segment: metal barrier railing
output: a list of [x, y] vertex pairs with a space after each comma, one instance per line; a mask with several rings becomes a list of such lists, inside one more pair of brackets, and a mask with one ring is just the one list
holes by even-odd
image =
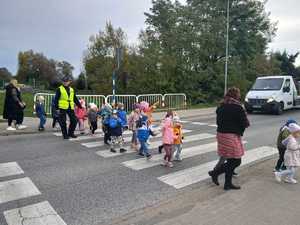
[[155, 104], [153, 103], [158, 103], [157, 107], [159, 108], [163, 108], [164, 106], [164, 96], [161, 94], [145, 94], [143, 95], [138, 95], [137, 98], [137, 102], [140, 102], [145, 101], [149, 103], [151, 105]]
[[[126, 111], [132, 111], [133, 109], [134, 104], [137, 103], [137, 99], [136, 95], [115, 95], [115, 103], [123, 103]], [[106, 102], [110, 104], [114, 103], [113, 102], [113, 95], [108, 95], [106, 98]]]
[[83, 99], [85, 100], [86, 104], [87, 107], [89, 103], [93, 103], [97, 105], [99, 108], [104, 104], [106, 103], [106, 97], [103, 95], [77, 95], [78, 99], [82, 98]]
[[187, 103], [187, 98], [185, 94], [181, 93], [176, 93], [174, 94], [165, 94], [164, 96], [164, 100], [165, 108], [172, 109], [186, 109]]
[[[158, 102], [158, 108], [179, 109], [186, 109], [186, 103], [187, 99], [185, 94], [181, 93], [176, 94], [164, 94], [166, 95], [158, 94], [151, 94], [137, 95], [139, 96], [133, 95], [115, 95], [116, 104], [117, 102], [123, 103], [126, 111], [132, 111], [135, 103], [139, 102], [146, 101], [151, 105]], [[103, 104], [107, 103], [112, 104], [113, 102], [113, 95], [109, 95], [106, 97], [103, 95], [77, 95], [78, 98], [83, 98], [88, 106], [89, 103], [94, 103], [100, 108]], [[34, 102], [36, 102], [39, 96], [43, 96], [45, 99], [45, 112], [50, 116], [52, 108], [52, 101], [55, 96], [54, 94], [44, 93], [36, 93], [34, 96]], [[35, 103], [34, 105], [34, 114], [35, 112]]]

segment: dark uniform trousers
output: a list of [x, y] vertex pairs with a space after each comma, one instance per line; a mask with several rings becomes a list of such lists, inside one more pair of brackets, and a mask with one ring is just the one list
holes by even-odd
[[[77, 124], [77, 119], [74, 110], [73, 110], [70, 108], [66, 110], [62, 109], [59, 109], [59, 123], [61, 127], [62, 133], [64, 138], [66, 138], [74, 135], [74, 132], [76, 128]], [[68, 131], [67, 132], [66, 116], [67, 114], [70, 120], [70, 123]]]

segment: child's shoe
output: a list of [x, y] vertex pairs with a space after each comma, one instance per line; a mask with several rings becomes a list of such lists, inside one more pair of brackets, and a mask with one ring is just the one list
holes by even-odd
[[144, 157], [144, 154], [140, 152], [139, 151], [138, 156]]
[[168, 165], [168, 161], [164, 160], [161, 164], [161, 165], [166, 167]]
[[171, 168], [175, 167], [174, 166], [172, 162], [168, 162], [167, 165], [167, 167]]
[[41, 127], [37, 130], [42, 131], [46, 130], [44, 129], [46, 128]]
[[116, 150], [112, 148], [111, 147], [110, 152], [115, 153], [116, 153]]
[[275, 178], [277, 182], [281, 182], [282, 181], [280, 172], [276, 172], [274, 173], [275, 177]]
[[174, 161], [181, 162], [182, 160], [182, 158], [180, 157], [175, 157]]
[[297, 184], [298, 182], [298, 181], [292, 178], [288, 178], [288, 177], [284, 179], [284, 182], [292, 184]]
[[120, 151], [120, 153], [125, 153], [127, 150], [123, 148], [121, 148]]

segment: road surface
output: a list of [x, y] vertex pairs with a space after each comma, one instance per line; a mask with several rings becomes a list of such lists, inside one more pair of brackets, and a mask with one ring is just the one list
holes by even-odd
[[[207, 170], [212, 167], [217, 159], [215, 133], [216, 135], [215, 115], [192, 116], [183, 118], [185, 133], [185, 140], [183, 152], [183, 161], [175, 164], [174, 168], [165, 168], [160, 165], [162, 156], [157, 154], [157, 149], [153, 150], [154, 156], [150, 161], [137, 157], [135, 152], [131, 151], [125, 154], [111, 154], [103, 144], [101, 134], [93, 138], [87, 137], [82, 137], [75, 141], [73, 140], [65, 141], [55, 133], [49, 133], [0, 137], [0, 225], [29, 225], [33, 224], [70, 225], [91, 225], [110, 224], [122, 217], [171, 199], [175, 199], [183, 194], [206, 187], [205, 193], [214, 195], [215, 187], [211, 186], [207, 180]], [[286, 119], [293, 118], [300, 121], [300, 112], [295, 110], [287, 112], [281, 116], [258, 114], [250, 115], [251, 128], [247, 130], [244, 139], [246, 145], [247, 153], [244, 164], [257, 166], [263, 160], [276, 157], [275, 143], [278, 130]], [[156, 148], [160, 143], [160, 137], [151, 139], [151, 146]], [[129, 140], [129, 134], [125, 134], [125, 140]]]

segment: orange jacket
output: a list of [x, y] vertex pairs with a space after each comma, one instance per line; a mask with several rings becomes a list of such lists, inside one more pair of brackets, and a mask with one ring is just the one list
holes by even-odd
[[182, 141], [183, 139], [182, 126], [176, 126], [173, 128], [174, 136], [174, 144], [180, 144], [184, 143]]

